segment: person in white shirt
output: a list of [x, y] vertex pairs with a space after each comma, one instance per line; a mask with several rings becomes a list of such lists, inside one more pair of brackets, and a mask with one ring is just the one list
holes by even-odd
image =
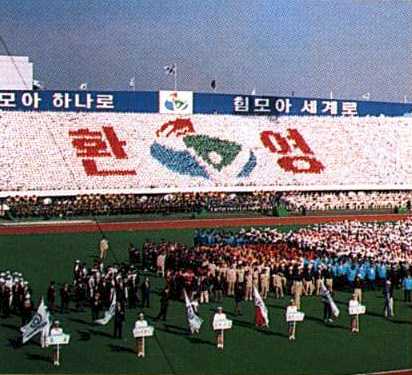
[[[357, 315], [351, 315], [351, 332], [354, 333], [359, 333], [359, 315], [355, 314]], [[359, 306], [359, 302], [357, 298], [357, 296], [355, 293], [351, 295], [353, 296], [349, 302], [349, 309], [354, 308]]]
[[[63, 331], [60, 325], [59, 321], [55, 320], [50, 331], [50, 336], [59, 336], [63, 334]], [[59, 349], [59, 345], [55, 345], [53, 353], [53, 361], [55, 366], [60, 366], [59, 358], [60, 356]]]
[[[288, 330], [289, 340], [295, 340], [296, 328], [296, 322], [292, 321], [294, 322], [290, 321], [292, 322], [288, 322]], [[297, 306], [294, 299], [291, 299], [290, 301], [290, 305], [287, 307], [286, 314], [287, 315], [291, 313], [295, 313], [298, 312]]]
[[[144, 357], [145, 355], [145, 342], [144, 337], [137, 337], [136, 340], [136, 348], [137, 356], [140, 357]], [[144, 314], [140, 312], [139, 317], [139, 318], [135, 323], [135, 329], [144, 328], [148, 327], [148, 323], [147, 322], [144, 318]]]
[[[223, 350], [224, 346], [224, 330], [222, 329], [220, 330], [216, 330], [217, 344], [217, 348]], [[223, 309], [222, 307], [218, 307], [217, 311], [214, 316], [213, 321], [213, 327], [218, 321], [225, 320], [226, 320], [226, 315], [227, 314], [223, 313]]]

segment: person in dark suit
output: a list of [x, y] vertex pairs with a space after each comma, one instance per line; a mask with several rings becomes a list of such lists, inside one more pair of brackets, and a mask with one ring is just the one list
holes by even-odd
[[125, 319], [125, 312], [120, 302], [117, 302], [116, 304], [114, 318], [114, 337], [117, 338], [122, 338], [122, 332], [123, 326]]
[[60, 311], [62, 314], [69, 309], [70, 295], [69, 285], [66, 282], [63, 287], [60, 291], [61, 305], [61, 311]]
[[96, 293], [91, 303], [92, 320], [93, 322], [99, 319], [99, 315], [102, 307], [102, 302], [99, 293]]
[[241, 283], [237, 282], [235, 289], [235, 311], [236, 315], [242, 315], [241, 310], [241, 304], [244, 298], [244, 294], [245, 296], [244, 290], [243, 283]]
[[149, 308], [150, 306], [150, 281], [148, 277], [147, 276], [141, 286], [142, 298], [142, 302], [141, 306]]
[[160, 302], [161, 306], [160, 307], [160, 311], [158, 315], [157, 315], [155, 319], [157, 320], [161, 318], [165, 321], [167, 318], [167, 312], [169, 303], [170, 293], [169, 288], [167, 287], [165, 287], [162, 292], [161, 295]]
[[47, 304], [50, 312], [54, 312], [55, 308], [56, 294], [55, 282], [53, 281], [51, 281], [47, 291]]
[[32, 317], [33, 311], [33, 304], [29, 294], [27, 295], [23, 303], [22, 307], [22, 311], [21, 315], [22, 319], [22, 326], [23, 326], [29, 323]]

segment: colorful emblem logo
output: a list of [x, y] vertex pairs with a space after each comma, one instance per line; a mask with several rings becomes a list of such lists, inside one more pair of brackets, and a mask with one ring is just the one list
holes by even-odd
[[183, 175], [187, 175], [209, 179], [215, 175], [223, 173], [233, 176], [233, 174], [238, 178], [244, 178], [249, 176], [255, 168], [257, 163], [256, 158], [252, 150], [244, 150], [240, 143], [203, 134], [197, 134], [192, 122], [190, 119], [178, 119], [164, 123], [156, 132], [156, 140], [150, 147], [151, 156], [161, 163], [165, 167], [171, 171]]

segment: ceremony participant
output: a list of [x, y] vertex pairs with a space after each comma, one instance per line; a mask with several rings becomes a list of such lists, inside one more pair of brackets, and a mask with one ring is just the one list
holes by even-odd
[[[351, 315], [351, 332], [354, 333], [359, 333], [359, 315], [355, 314], [357, 315]], [[353, 293], [348, 305], [349, 309], [354, 308], [359, 306], [360, 304], [358, 300], [357, 295], [354, 293]]]
[[226, 278], [227, 284], [227, 296], [234, 296], [234, 292], [237, 274], [234, 265], [227, 270]]
[[392, 318], [394, 316], [393, 307], [393, 285], [392, 283], [388, 278], [385, 282], [383, 291], [384, 299], [384, 315], [386, 319]]
[[[224, 348], [224, 331], [223, 329], [221, 330], [216, 330], [217, 348], [223, 350]], [[217, 321], [224, 320], [226, 319], [226, 315], [227, 314], [223, 313], [223, 308], [219, 306], [216, 313], [214, 315], [213, 321], [213, 325], [215, 325]]]
[[53, 313], [55, 309], [56, 293], [55, 282], [53, 281], [51, 281], [47, 291], [47, 303], [49, 311]]
[[356, 298], [360, 305], [362, 302], [362, 281], [359, 276], [358, 274], [355, 278], [354, 283], [354, 293]]
[[248, 301], [252, 301], [253, 299], [253, 275], [251, 270], [247, 270], [245, 274], [245, 300]]
[[[63, 334], [63, 331], [58, 320], [55, 320], [50, 331], [50, 336], [58, 336]], [[56, 345], [53, 350], [53, 361], [55, 366], [60, 366], [59, 350], [58, 345]]]
[[312, 266], [310, 265], [305, 265], [303, 271], [303, 294], [306, 296], [312, 296], [315, 288], [313, 283]]
[[160, 310], [159, 314], [155, 317], [155, 320], [162, 318], [163, 321], [166, 321], [167, 317], [167, 313], [169, 302], [170, 296], [170, 292], [168, 287], [167, 286], [162, 290], [161, 294], [160, 303]]
[[402, 287], [404, 291], [404, 302], [411, 302], [412, 281], [412, 278], [410, 273], [408, 272], [406, 277], [403, 279], [402, 283]]
[[24, 326], [28, 323], [29, 323], [32, 317], [33, 309], [33, 302], [32, 302], [30, 294], [27, 294], [22, 305], [21, 310], [22, 326]]
[[224, 282], [220, 274], [220, 272], [213, 280], [213, 288], [214, 298], [214, 302], [222, 302], [223, 297], [224, 283]]
[[[296, 322], [294, 322], [290, 321], [292, 322], [288, 322], [288, 330], [289, 340], [295, 340], [296, 328]], [[298, 310], [298, 308], [296, 304], [294, 299], [292, 299], [290, 300], [290, 304], [291, 305], [287, 306], [286, 313], [287, 316], [290, 313], [296, 313]]]
[[[325, 324], [327, 323], [331, 323], [333, 322], [332, 315], [332, 308], [329, 300], [326, 294], [321, 294], [321, 299], [324, 306], [323, 313], [323, 319]], [[329, 291], [328, 287], [325, 287], [327, 291], [331, 294], [330, 289]]]
[[[283, 286], [282, 277], [280, 273], [278, 272], [277, 272], [273, 274], [272, 278], [274, 291], [275, 291], [275, 298], [277, 299], [282, 298], [284, 297]], [[249, 287], [252, 288], [252, 287], [253, 286]]]
[[148, 277], [146, 277], [141, 286], [142, 300], [141, 306], [142, 308], [145, 307], [149, 308], [150, 306], [150, 281]]
[[109, 248], [109, 243], [106, 237], [104, 236], [103, 236], [99, 243], [100, 259], [103, 260], [106, 258]]
[[300, 304], [301, 298], [303, 291], [303, 284], [302, 280], [303, 276], [301, 271], [296, 269], [293, 272], [293, 274], [292, 279], [293, 277], [292, 292], [293, 298], [297, 307], [297, 309], [300, 309]]
[[123, 326], [125, 319], [125, 312], [120, 302], [117, 302], [116, 304], [114, 318], [114, 337], [117, 338], [122, 338], [122, 332]]
[[91, 305], [92, 321], [94, 322], [99, 319], [100, 312], [102, 308], [102, 304], [100, 296], [100, 293], [96, 293], [91, 303]]
[[266, 299], [269, 291], [270, 281], [270, 273], [269, 268], [267, 268], [265, 267], [261, 273], [259, 277], [260, 277], [260, 287], [261, 295], [263, 299]]
[[[137, 337], [136, 340], [136, 349], [137, 357], [141, 357], [144, 358], [145, 356], [145, 338], [143, 337]], [[141, 313], [139, 314], [139, 318], [135, 323], [134, 329], [142, 328], [146, 328], [148, 325], [147, 321], [144, 319], [144, 315], [145, 314]]]
[[61, 307], [61, 314], [63, 314], [68, 311], [69, 307], [70, 297], [70, 291], [68, 283], [65, 283], [63, 287], [63, 288], [60, 289]]
[[236, 283], [235, 292], [235, 314], [238, 315], [242, 315], [241, 308], [241, 304], [244, 298], [245, 293], [244, 290], [243, 284], [239, 282]]

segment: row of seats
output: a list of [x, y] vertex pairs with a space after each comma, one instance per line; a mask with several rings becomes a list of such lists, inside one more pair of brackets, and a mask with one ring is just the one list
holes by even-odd
[[280, 200], [289, 210], [299, 210], [303, 209], [311, 211], [338, 210], [368, 210], [404, 208], [411, 209], [412, 195], [412, 191], [360, 191], [358, 192], [351, 191], [347, 192], [284, 192]]

